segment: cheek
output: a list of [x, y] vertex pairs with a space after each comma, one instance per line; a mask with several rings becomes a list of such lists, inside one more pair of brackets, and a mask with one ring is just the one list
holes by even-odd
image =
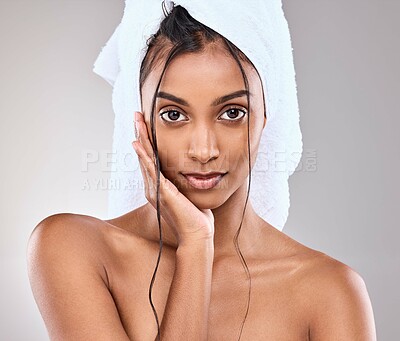
[[[264, 117], [260, 115], [258, 116], [253, 116], [252, 119], [250, 131], [250, 144], [251, 163], [251, 167], [253, 167], [259, 151], [258, 151], [261, 138], [262, 134], [264, 130], [263, 129]], [[247, 151], [247, 146], [246, 149]]]
[[171, 144], [167, 145], [166, 144], [161, 142], [162, 141], [157, 141], [158, 143], [158, 150], [161, 169], [162, 170], [164, 175], [167, 175], [179, 170], [179, 157], [177, 148], [170, 145]]
[[228, 169], [232, 174], [235, 173], [241, 172], [248, 163], [247, 138], [247, 127], [240, 132], [231, 133], [228, 139], [224, 139], [224, 141], [221, 145], [221, 153], [220, 157], [222, 157], [224, 162], [223, 163], [227, 165], [226, 169]]
[[171, 136], [171, 134], [165, 134], [158, 131], [157, 136], [158, 151], [161, 170], [165, 177], [171, 181], [176, 175], [180, 171], [185, 170], [185, 165], [184, 152], [182, 148], [182, 142], [175, 136]]
[[260, 132], [256, 135], [254, 131], [250, 130], [249, 143], [250, 141], [250, 152], [248, 148], [247, 128], [246, 126], [246, 131], [242, 134], [233, 139], [231, 137], [229, 145], [225, 145], [225, 154], [226, 160], [229, 164], [230, 171], [241, 172], [248, 173], [248, 170], [249, 156], [251, 160], [250, 163], [252, 169], [257, 157], [260, 139]]

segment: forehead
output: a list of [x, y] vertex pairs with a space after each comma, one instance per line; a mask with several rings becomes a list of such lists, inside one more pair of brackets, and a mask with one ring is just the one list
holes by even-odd
[[[181, 95], [183, 97], [189, 97], [200, 93], [204, 96], [216, 97], [216, 93], [223, 94], [239, 90], [245, 89], [244, 79], [238, 64], [228, 51], [215, 45], [200, 52], [188, 53], [175, 57], [170, 63], [167, 68], [160, 86], [159, 91], [163, 91]], [[248, 79], [250, 92], [254, 98], [253, 100], [262, 99], [262, 87], [261, 82], [257, 73], [252, 66], [245, 62], [240, 61]], [[163, 63], [159, 63], [150, 73], [143, 86], [143, 97], [153, 96], [155, 90], [161, 74]]]

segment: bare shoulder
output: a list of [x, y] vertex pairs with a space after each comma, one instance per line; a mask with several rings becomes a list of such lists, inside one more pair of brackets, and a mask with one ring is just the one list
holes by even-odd
[[37, 248], [46, 249], [50, 252], [63, 253], [68, 254], [68, 252], [79, 252], [81, 257], [86, 257], [102, 277], [107, 284], [109, 279], [106, 270], [107, 266], [116, 259], [120, 259], [126, 257], [135, 253], [135, 247], [139, 248], [145, 242], [135, 234], [108, 222], [92, 216], [68, 213], [59, 213], [47, 217], [38, 223], [31, 234], [28, 243], [28, 250], [33, 251]]
[[59, 213], [47, 217], [38, 223], [32, 232], [30, 237], [30, 241], [46, 238], [58, 238], [66, 241], [65, 244], [73, 239], [75, 242], [85, 246], [85, 251], [90, 252], [104, 254], [104, 248], [116, 248], [123, 249], [125, 244], [129, 244], [132, 251], [132, 239], [140, 239], [137, 235], [115, 225], [111, 224], [106, 220], [102, 220], [92, 216], [79, 214], [65, 213]]
[[59, 233], [64, 232], [76, 232], [80, 231], [82, 233], [93, 233], [102, 221], [102, 220], [91, 216], [78, 214], [68, 213], [58, 213], [49, 216], [45, 218], [37, 224], [33, 231], [32, 230], [31, 236], [44, 233], [55, 232]]
[[316, 250], [309, 249], [308, 254], [298, 287], [299, 299], [304, 307], [309, 321], [310, 340], [355, 340], [376, 341], [375, 325], [372, 307], [365, 281], [359, 273], [344, 263]]
[[[79, 214], [69, 213], [56, 213], [45, 218], [39, 222], [33, 231], [40, 229], [47, 228], [51, 226], [57, 226], [57, 228], [67, 227], [72, 228], [82, 226], [82, 224], [95, 226], [97, 223], [103, 221], [93, 216]], [[72, 223], [79, 223], [77, 224], [70, 224]]]
[[29, 244], [43, 242], [47, 245], [51, 245], [49, 241], [57, 241], [62, 243], [57, 246], [61, 246], [70, 243], [74, 238], [76, 243], [82, 243], [87, 242], [89, 237], [92, 239], [88, 246], [89, 250], [93, 250], [100, 239], [101, 220], [90, 216], [70, 213], [59, 213], [47, 217], [38, 223], [31, 233], [29, 240]]
[[303, 280], [306, 284], [306, 287], [314, 297], [326, 295], [328, 293], [332, 293], [332, 290], [351, 289], [349, 288], [358, 289], [361, 287], [365, 287], [365, 283], [361, 275], [351, 267], [340, 261], [326, 254], [316, 250], [310, 249], [307, 254], [307, 262], [303, 272]]
[[28, 272], [31, 288], [51, 339], [74, 340], [85, 340], [89, 337], [98, 340], [129, 340], [120, 320], [118, 312], [108, 286], [108, 277], [104, 262], [107, 244], [104, 238], [104, 222], [98, 218], [75, 214], [63, 213], [53, 215], [44, 219], [34, 228], [28, 241], [27, 254]]
[[71, 248], [76, 247], [81, 247], [82, 254], [91, 255], [95, 255], [102, 246], [104, 225], [103, 221], [94, 217], [84, 215], [68, 213], [59, 213], [47, 217], [38, 223], [31, 233], [28, 244], [32, 250], [32, 248], [41, 246], [54, 247], [54, 251], [59, 250], [60, 253], [63, 247]]
[[302, 320], [308, 327], [308, 340], [317, 340], [332, 341], [336, 340], [351, 341], [376, 341], [376, 332], [373, 311], [366, 284], [362, 276], [355, 270], [346, 264], [324, 253], [306, 246], [283, 234], [278, 231], [276, 235], [284, 257], [280, 258], [285, 265], [284, 269], [290, 279], [290, 292], [294, 293], [294, 301]]

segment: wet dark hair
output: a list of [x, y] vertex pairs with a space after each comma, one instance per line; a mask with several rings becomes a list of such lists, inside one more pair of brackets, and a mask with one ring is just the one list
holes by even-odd
[[177, 5], [172, 10], [160, 24], [159, 30], [147, 40], [147, 52], [141, 64], [139, 82], [141, 96], [143, 84], [152, 70], [158, 65], [165, 60], [164, 66], [152, 100], [151, 119], [151, 129], [153, 141], [153, 151], [156, 159], [157, 173], [157, 215], [160, 239], [160, 251], [155, 270], [152, 277], [149, 292], [149, 298], [155, 317], [158, 329], [158, 338], [160, 341], [160, 329], [158, 317], [151, 298], [151, 292], [159, 262], [162, 248], [162, 234], [161, 230], [159, 202], [160, 170], [160, 163], [158, 153], [157, 139], [154, 127], [154, 114], [156, 98], [157, 93], [166, 70], [171, 61], [176, 57], [188, 53], [199, 53], [204, 52], [207, 47], [217, 44], [222, 44], [227, 53], [234, 58], [242, 73], [247, 92], [248, 113], [247, 128], [249, 179], [247, 195], [240, 225], [234, 237], [234, 243], [246, 272], [249, 279], [249, 284], [248, 303], [245, 317], [242, 323], [238, 340], [240, 340], [244, 323], [248, 314], [250, 301], [251, 283], [251, 277], [245, 260], [239, 248], [237, 241], [241, 228], [248, 200], [251, 180], [251, 167], [249, 134], [250, 104], [249, 89], [248, 80], [243, 68], [241, 61], [249, 64], [257, 71], [252, 63], [243, 52], [227, 39], [215, 31], [194, 19], [183, 6]]

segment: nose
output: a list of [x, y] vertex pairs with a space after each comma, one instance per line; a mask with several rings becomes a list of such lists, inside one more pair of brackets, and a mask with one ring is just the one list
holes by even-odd
[[218, 158], [219, 154], [219, 149], [217, 145], [217, 139], [215, 134], [212, 129], [204, 126], [199, 126], [191, 132], [189, 149], [187, 154], [190, 158], [198, 160], [202, 163], [206, 163], [213, 159]]

